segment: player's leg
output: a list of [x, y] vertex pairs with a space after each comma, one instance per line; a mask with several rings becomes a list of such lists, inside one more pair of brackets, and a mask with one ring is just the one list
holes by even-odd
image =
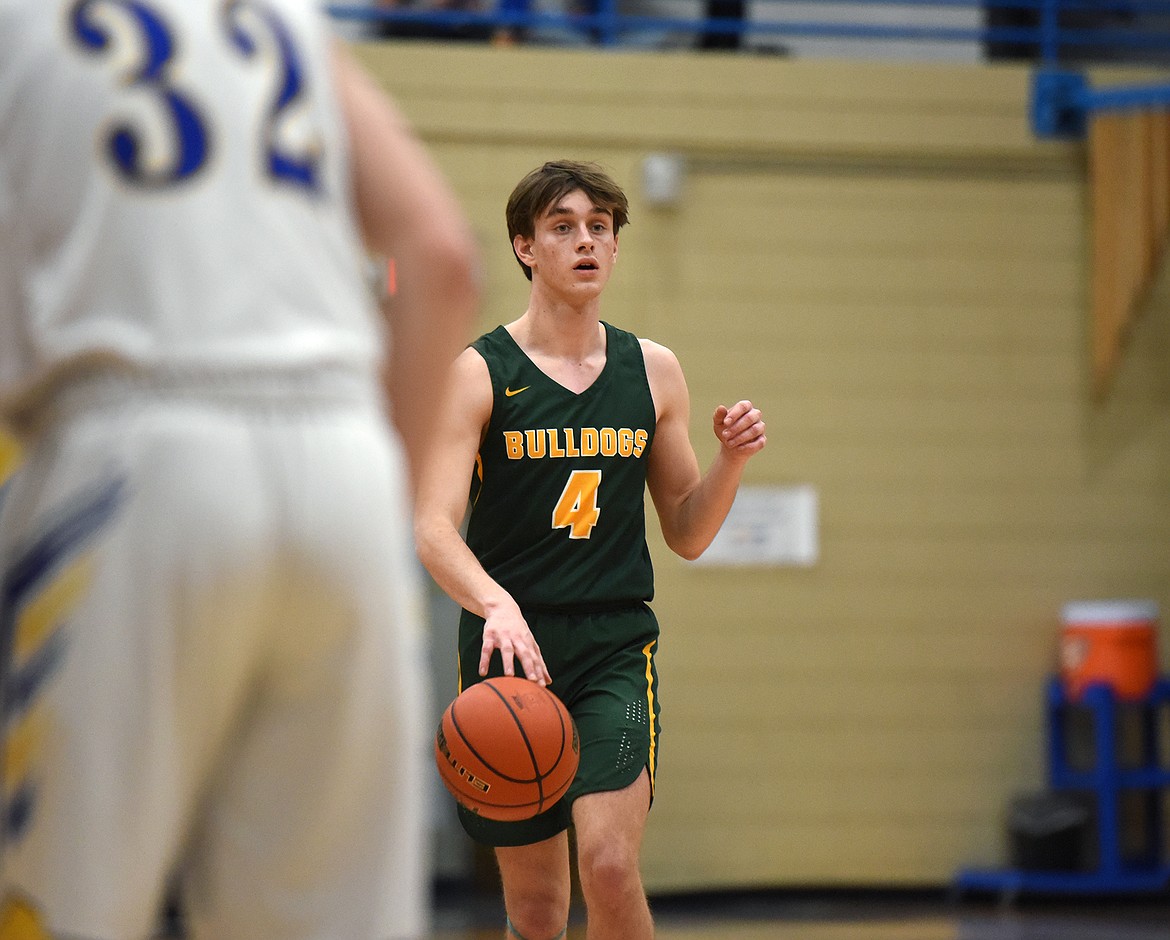
[[[6, 543], [4, 571], [5, 725], [3, 908], [0, 918], [5, 931], [28, 930], [30, 935], [141, 937], [148, 932], [162, 889], [162, 874], [178, 841], [178, 808], [149, 797], [162, 791], [147, 783], [164, 783], [178, 801], [176, 782], [157, 759], [167, 750], [155, 723], [137, 706], [150, 684], [131, 664], [142, 639], [135, 634], [116, 582], [129, 586], [131, 573], [125, 563], [128, 488], [117, 477], [81, 485], [54, 472], [54, 489], [43, 493], [29, 492], [24, 475], [13, 482], [18, 494], [4, 528], [16, 537]], [[29, 518], [9, 527], [17, 505]]]
[[[575, 827], [580, 876], [588, 913], [588, 940], [641, 940], [654, 934], [639, 870], [641, 843], [653, 793], [653, 774], [657, 764], [660, 739], [658, 680], [655, 662], [658, 634], [657, 620], [646, 606], [639, 607], [589, 617], [588, 628], [576, 631], [583, 645], [573, 660], [585, 664], [581, 689], [575, 689], [571, 707], [581, 740], [581, 756], [572, 815]], [[586, 642], [595, 645], [592, 664]]]
[[[458, 806], [458, 818], [466, 833], [479, 844], [494, 846], [503, 886], [508, 923], [505, 933], [508, 940], [556, 940], [565, 934], [569, 914], [571, 889], [568, 832], [571, 822], [568, 800], [561, 800], [552, 808], [531, 819], [515, 822], [493, 821]], [[461, 684], [465, 689], [481, 679], [477, 672], [484, 620], [463, 610], [459, 630]], [[555, 640], [566, 618], [562, 615], [528, 612], [528, 623], [540, 640], [546, 660], [559, 676], [564, 663], [559, 659], [560, 645]], [[490, 675], [502, 675], [502, 667], [499, 657], [494, 656]]]
[[[426, 873], [427, 789], [419, 730], [427, 724], [423, 709], [405, 698], [421, 695], [421, 674], [389, 682], [381, 667], [390, 655], [376, 644], [356, 643], [322, 648], [319, 669], [302, 671], [303, 681], [286, 677], [265, 688], [221, 777], [195, 844], [186, 895], [192, 940], [246, 937], [250, 940], [382, 940], [420, 940], [427, 935], [429, 886]], [[324, 615], [323, 610], [295, 591], [293, 595]]]
[[640, 873], [640, 851], [650, 800], [649, 772], [644, 771], [633, 784], [621, 790], [587, 794], [576, 800], [573, 810], [581, 885], [586, 902], [588, 922], [587, 940], [647, 940], [653, 936], [653, 925]]
[[508, 920], [507, 940], [553, 940], [564, 935], [568, 920], [571, 895], [571, 883], [567, 832], [562, 832], [549, 839], [527, 846], [497, 847], [496, 856], [500, 871]]
[[[238, 553], [251, 491], [250, 458], [230, 448], [213, 427], [196, 435], [185, 417], [179, 429], [161, 406], [78, 416], [31, 449], [3, 509], [3, 610], [5, 664], [4, 895], [10, 905], [0, 918], [7, 927], [41, 918], [54, 935], [135, 940], [149, 935], [193, 805], [202, 791], [199, 781], [243, 694], [251, 635], [246, 616], [236, 622], [217, 613], [246, 610], [256, 595]], [[229, 491], [245, 501], [240, 507], [227, 498]]]
[[359, 415], [308, 418], [303, 426], [271, 427], [271, 453], [294, 498], [286, 504], [281, 551], [283, 600], [268, 637], [267, 665], [236, 741], [216, 779], [193, 847], [187, 893], [192, 940], [387, 940], [415, 940], [426, 936], [430, 895], [425, 853], [428, 821], [426, 645], [421, 622], [421, 588], [409, 538], [403, 469], [381, 425]]

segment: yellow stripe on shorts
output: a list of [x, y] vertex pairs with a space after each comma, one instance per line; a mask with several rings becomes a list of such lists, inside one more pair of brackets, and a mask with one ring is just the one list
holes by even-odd
[[14, 726], [8, 733], [4, 742], [3, 777], [5, 797], [10, 798], [19, 786], [27, 780], [35, 758], [39, 755], [48, 732], [48, 721], [42, 708], [31, 712]]
[[31, 656], [76, 607], [79, 601], [92, 582], [92, 556], [85, 555], [64, 568], [17, 616], [13, 651], [17, 660], [24, 660]]
[[30, 903], [23, 899], [11, 897], [6, 899], [0, 914], [0, 940], [52, 940], [51, 936], [43, 926], [36, 910]]
[[653, 640], [643, 648], [643, 654], [646, 660], [646, 671], [650, 742], [648, 764], [651, 792], [653, 794], [656, 770], [656, 739], [655, 714], [655, 701], [653, 681], [653, 650], [658, 640]]
[[13, 472], [22, 458], [21, 447], [13, 437], [0, 427], [0, 485], [2, 485]]

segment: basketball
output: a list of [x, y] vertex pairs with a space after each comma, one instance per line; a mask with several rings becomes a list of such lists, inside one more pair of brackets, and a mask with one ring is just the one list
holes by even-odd
[[435, 735], [434, 754], [442, 782], [463, 807], [486, 818], [501, 821], [526, 820], [550, 808], [567, 792], [579, 765], [579, 742], [576, 727], [564, 704], [549, 690], [527, 679], [507, 676], [484, 680], [464, 690], [445, 710]]

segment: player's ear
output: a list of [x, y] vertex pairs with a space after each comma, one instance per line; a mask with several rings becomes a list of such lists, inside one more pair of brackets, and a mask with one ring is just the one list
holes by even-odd
[[534, 259], [532, 252], [532, 248], [533, 238], [525, 236], [521, 234], [516, 234], [513, 240], [513, 246], [516, 256], [525, 264], [531, 267]]

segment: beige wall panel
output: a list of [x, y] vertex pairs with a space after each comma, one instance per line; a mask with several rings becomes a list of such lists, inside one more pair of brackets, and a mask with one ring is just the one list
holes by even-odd
[[[663, 675], [677, 662], [687, 702], [673, 706], [664, 680], [663, 703], [681, 713], [664, 733], [656, 828], [666, 859], [686, 852], [697, 791], [718, 795], [722, 829], [742, 837], [738, 850], [704, 846], [704, 864], [729, 881], [933, 881], [969, 861], [995, 862], [1003, 849], [1002, 815], [1010, 794], [1042, 782], [1040, 709], [1045, 675], [1054, 667], [1060, 603], [1111, 582], [1160, 597], [1166, 592], [1165, 421], [1148, 449], [1114, 457], [1105, 479], [1091, 477], [1084, 422], [1083, 231], [1077, 183], [1071, 176], [930, 173], [914, 179], [877, 165], [871, 173], [798, 175], [781, 164], [750, 176], [696, 173], [685, 212], [727, 223], [691, 226], [676, 274], [676, 295], [721, 307], [720, 320], [700, 318], [673, 332], [679, 357], [703, 364], [690, 383], [695, 402], [743, 392], [768, 404], [774, 444], [749, 471], [764, 480], [814, 483], [822, 501], [822, 561], [806, 592], [771, 572], [704, 574], [701, 583], [679, 566], [659, 567], [662, 620], [712, 611], [709, 629], [664, 637]], [[676, 775], [685, 781], [684, 800], [675, 806], [671, 788]], [[707, 415], [696, 407], [694, 434], [706, 434]], [[713, 644], [728, 668], [709, 666]], [[752, 291], [740, 317], [739, 284]], [[660, 875], [667, 880], [691, 877], [668, 867]], [[768, 340], [736, 347], [734, 336]], [[956, 297], [955, 334], [947, 330]]]
[[[646, 884], [653, 890], [784, 884], [942, 884], [962, 865], [1002, 860], [1004, 811], [1012, 794], [1043, 785], [1043, 686], [1055, 664], [1061, 604], [1074, 598], [1146, 596], [1170, 604], [1170, 288], [1161, 280], [1135, 332], [1112, 398], [1098, 406], [1089, 398], [1084, 158], [1078, 146], [1037, 143], [1028, 129], [1026, 69], [852, 65], [768, 59], [387, 44], [362, 50], [434, 151], [467, 206], [484, 247], [486, 295], [484, 327], [515, 318], [526, 301], [526, 284], [511, 255], [503, 225], [503, 203], [518, 177], [544, 159], [562, 156], [597, 158], [628, 185], [633, 209], [604, 316], [669, 345], [684, 363], [692, 396], [692, 428], [701, 464], [714, 456], [709, 417], [715, 404], [749, 396], [766, 409], [770, 446], [747, 467], [748, 485], [812, 484], [820, 499], [820, 559], [812, 568], [716, 568], [686, 563], [666, 551], [648, 508], [658, 582], [664, 727], [658, 788], [644, 849]], [[644, 155], [668, 147], [688, 158], [682, 198], [674, 209], [651, 209], [642, 201], [638, 173]]]
[[912, 74], [863, 63], [826, 68], [824, 63], [749, 57], [711, 57], [698, 69], [693, 55], [599, 54], [580, 50], [486, 49], [449, 50], [427, 44], [365, 45], [361, 53], [405, 100], [409, 114], [425, 132], [442, 138], [453, 130], [507, 143], [522, 137], [550, 144], [616, 142], [746, 153], [771, 152], [777, 145], [807, 150], [872, 148], [920, 154], [961, 152], [972, 148], [1034, 159], [1040, 150], [1064, 151], [1064, 145], [1036, 148], [1018, 103], [1026, 99], [1028, 77], [1025, 69], [1004, 68], [984, 77], [947, 67], [918, 66]]

